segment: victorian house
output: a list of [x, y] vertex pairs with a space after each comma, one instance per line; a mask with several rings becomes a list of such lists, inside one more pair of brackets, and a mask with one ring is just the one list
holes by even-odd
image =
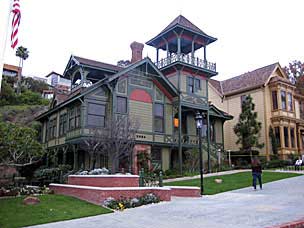
[[[91, 162], [87, 151], [80, 146], [84, 138], [90, 137], [90, 130], [97, 127], [103, 129], [107, 127], [109, 119], [126, 115], [139, 120], [140, 125], [136, 135], [136, 143], [130, 161], [134, 173], [138, 172], [136, 162], [137, 154], [144, 152], [151, 154], [153, 166], [158, 167], [163, 170], [174, 168], [181, 170], [185, 160], [185, 151], [198, 147], [198, 136], [194, 117], [198, 111], [204, 115], [202, 132], [203, 140], [204, 158], [216, 157], [219, 150], [224, 150], [224, 137], [223, 126], [225, 121], [231, 120], [232, 116], [221, 110], [222, 104], [218, 106], [209, 99], [208, 87], [211, 77], [217, 75], [216, 64], [207, 61], [207, 46], [217, 40], [213, 37], [208, 35], [184, 17], [180, 15], [155, 37], [149, 40], [146, 44], [155, 48], [156, 52], [156, 61], [152, 62], [150, 58], [142, 58], [143, 44], [135, 42], [131, 43], [132, 57], [130, 63], [122, 67], [71, 55], [63, 75], [64, 78], [71, 80], [71, 93], [64, 99], [54, 99], [51, 109], [36, 118], [43, 124], [43, 142], [46, 148], [56, 154], [58, 163], [69, 164], [75, 169], [83, 168], [87, 170]], [[100, 156], [97, 161], [97, 166], [112, 168], [107, 156]], [[198, 50], [202, 53], [199, 57]]]
[[269, 159], [273, 154], [273, 146], [271, 138], [270, 129], [273, 129], [273, 135], [276, 139], [278, 147], [278, 156], [282, 159], [286, 159], [293, 155], [297, 156], [304, 153], [304, 123], [303, 114], [304, 109], [303, 96], [296, 90], [294, 85], [290, 81], [278, 62], [270, 65], [257, 69], [223, 81], [210, 80], [209, 89], [209, 99], [219, 108], [234, 116], [234, 119], [226, 122], [224, 126], [224, 136], [225, 148], [234, 151], [238, 151], [240, 146], [236, 144], [237, 138], [232, 129], [238, 121], [238, 117], [241, 112], [242, 102], [247, 95], [251, 95], [255, 104], [255, 110], [258, 115], [258, 119], [262, 124], [260, 139], [259, 141], [265, 144], [263, 148], [259, 149], [259, 155], [265, 156]]

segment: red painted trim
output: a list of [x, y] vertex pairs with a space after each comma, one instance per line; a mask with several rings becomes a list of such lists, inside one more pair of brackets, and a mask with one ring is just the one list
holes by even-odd
[[131, 92], [130, 96], [130, 100], [138, 101], [146, 103], [152, 103], [152, 98], [149, 93], [144, 90], [140, 89], [135, 89]]
[[160, 84], [157, 80], [153, 79], [154, 84], [164, 93], [167, 98], [171, 101], [173, 100], [173, 96]]
[[188, 73], [192, 74], [190, 75], [196, 77], [200, 77], [202, 79], [207, 79], [206, 75], [203, 73], [199, 73], [198, 71], [198, 73], [193, 70], [185, 68], [186, 69], [184, 69], [180, 72], [184, 73], [183, 72], [187, 74]]

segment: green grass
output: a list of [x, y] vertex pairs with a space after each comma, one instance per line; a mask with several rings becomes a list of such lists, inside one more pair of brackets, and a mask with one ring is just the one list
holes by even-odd
[[103, 207], [88, 203], [84, 201], [71, 197], [59, 195], [39, 195], [40, 203], [36, 205], [26, 205], [22, 204], [24, 197], [10, 198], [4, 199], [0, 199], [0, 228], [14, 228], [26, 226], [53, 222], [96, 215], [110, 213], [111, 211]]
[[[204, 178], [204, 194], [209, 195], [215, 194], [228, 191], [242, 188], [252, 186], [252, 177], [251, 172], [242, 172], [240, 173], [233, 174], [218, 176], [208, 177]], [[292, 177], [298, 176], [301, 174], [288, 173], [270, 172], [264, 171], [262, 175], [262, 182], [265, 183]], [[179, 181], [167, 183], [164, 185], [171, 186], [195, 186], [200, 187], [200, 179], [193, 179], [191, 180]], [[215, 183], [215, 179], [222, 179], [222, 184]]]

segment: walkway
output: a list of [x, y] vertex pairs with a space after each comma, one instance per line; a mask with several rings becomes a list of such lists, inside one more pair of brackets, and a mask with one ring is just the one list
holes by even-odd
[[210, 196], [205, 196], [201, 198], [176, 198], [169, 202], [164, 202], [157, 204], [144, 206], [115, 213], [61, 222], [37, 226], [34, 228], [92, 228], [106, 227], [109, 228], [172, 228], [195, 228], [199, 227], [214, 228], [233, 228], [238, 227], [243, 228], [264, 227], [296, 220], [300, 219], [304, 217], [304, 203], [303, 205], [304, 193], [303, 189], [304, 183], [304, 176], [300, 176], [269, 183], [264, 185], [264, 189], [255, 191], [251, 188], [246, 188], [242, 189]]

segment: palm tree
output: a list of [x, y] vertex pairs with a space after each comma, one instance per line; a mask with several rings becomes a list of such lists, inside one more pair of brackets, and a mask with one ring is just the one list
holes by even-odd
[[23, 61], [26, 60], [29, 56], [29, 51], [27, 50], [28, 49], [22, 46], [19, 46], [16, 51], [16, 56], [20, 58], [19, 62], [19, 66], [20, 70], [18, 75], [17, 86], [17, 94], [20, 94], [21, 92], [21, 79], [22, 75]]

